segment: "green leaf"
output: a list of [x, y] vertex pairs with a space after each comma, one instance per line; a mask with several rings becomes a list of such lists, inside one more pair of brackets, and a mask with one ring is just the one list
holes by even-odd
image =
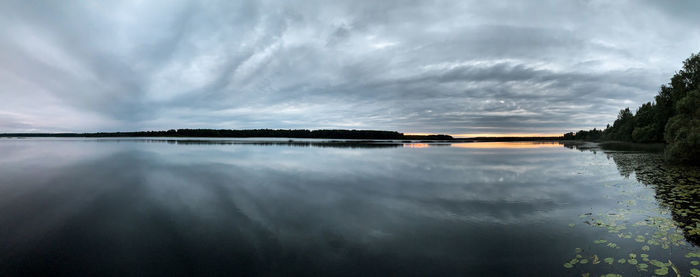
[[657, 260], [651, 260], [650, 263], [655, 266], [658, 267], [662, 267], [660, 268], [666, 267], [668, 266], [664, 263]]
[[668, 267], [661, 267], [663, 268], [656, 269], [654, 272], [655, 274], [663, 276], [663, 275], [667, 275], [668, 273]]

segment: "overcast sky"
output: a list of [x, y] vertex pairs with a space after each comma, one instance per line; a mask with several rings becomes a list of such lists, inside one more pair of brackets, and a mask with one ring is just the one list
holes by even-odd
[[601, 127], [614, 120], [619, 109], [649, 101], [689, 55], [700, 50], [700, 1], [392, 1], [388, 0], [314, 1], [1, 1], [0, 6], [0, 132], [115, 131], [181, 128], [312, 128], [382, 129], [416, 133], [433, 132], [456, 134], [515, 133], [558, 133], [586, 128]]

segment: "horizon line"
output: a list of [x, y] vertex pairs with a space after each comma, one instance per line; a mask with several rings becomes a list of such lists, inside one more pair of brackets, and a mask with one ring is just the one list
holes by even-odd
[[[515, 137], [513, 138], [522, 137], [559, 137], [564, 135], [563, 131], [562, 133], [460, 133], [454, 134], [446, 133], [444, 134], [449, 135], [455, 138], [483, 138], [490, 137], [488, 138], [497, 137]], [[406, 132], [405, 135], [430, 135], [441, 134], [439, 133], [412, 133]]]
[[[439, 135], [449, 135], [455, 138], [499, 138], [501, 137], [506, 138], [529, 137], [560, 137], [564, 135], [564, 132], [558, 133], [519, 133], [515, 132], [505, 133], [441, 133], [419, 132], [405, 132], [395, 131], [409, 136], [414, 135], [418, 136]], [[158, 132], [172, 130], [180, 130], [179, 129], [171, 129], [153, 130], [125, 131], [104, 131], [82, 132], [0, 132], [0, 134], [85, 134], [108, 133], [119, 133], [142, 132]], [[199, 129], [204, 130], [266, 130], [264, 129], [273, 130], [311, 130], [309, 131], [318, 130], [356, 130], [387, 131], [392, 132], [392, 130], [364, 129], [283, 129], [261, 128], [239, 129], [220, 129], [198, 128], [179, 128], [182, 129], [186, 129], [195, 130]]]

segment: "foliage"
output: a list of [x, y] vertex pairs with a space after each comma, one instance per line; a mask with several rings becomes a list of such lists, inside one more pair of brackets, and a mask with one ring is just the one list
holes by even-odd
[[574, 133], [568, 133], [563, 136], [565, 140], [606, 140], [647, 143], [656, 142], [667, 142], [666, 156], [669, 161], [700, 164], [700, 124], [699, 113], [700, 105], [700, 53], [692, 55], [684, 61], [682, 69], [673, 76], [668, 84], [662, 85], [653, 102], [648, 102], [639, 107], [634, 115], [629, 108], [622, 109], [612, 126], [608, 125], [601, 135], [598, 135], [599, 130], [581, 131]]
[[665, 153], [667, 158], [683, 163], [700, 163], [700, 91], [696, 90], [689, 93], [676, 104], [676, 115], [669, 119], [667, 126], [666, 124], [665, 138], [669, 145], [668, 146]]
[[635, 117], [632, 113], [629, 108], [625, 108], [619, 112], [617, 119], [614, 123], [612, 127], [605, 130], [605, 138], [613, 140], [632, 141], [632, 133], [635, 127]]
[[599, 140], [602, 136], [603, 132], [602, 130], [598, 130], [594, 128], [594, 129], [588, 131], [584, 130], [581, 130], [575, 133], [572, 132], [564, 134], [564, 139], [567, 140], [571, 140], [575, 139], [582, 140], [595, 141]]

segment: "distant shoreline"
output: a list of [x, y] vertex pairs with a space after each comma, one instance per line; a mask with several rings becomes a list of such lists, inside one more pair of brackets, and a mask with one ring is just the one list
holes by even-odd
[[507, 142], [530, 141], [564, 141], [563, 136], [556, 136], [554, 137], [484, 137], [462, 138], [456, 138], [452, 141], [461, 142]]
[[242, 130], [220, 129], [172, 129], [165, 131], [150, 131], [116, 132], [74, 133], [0, 133], [0, 137], [89, 137], [93, 138], [98, 137], [166, 137], [199, 138], [276, 138], [317, 139], [355, 139], [388, 140], [455, 140], [452, 136], [440, 134], [430, 135], [407, 135], [394, 131], [366, 130], [352, 130], [330, 129], [313, 130], [299, 129], [248, 129]]
[[89, 133], [85, 134], [75, 133], [0, 133], [0, 139], [45, 138], [86, 138], [112, 140], [140, 140], [181, 144], [242, 144], [307, 146], [360, 148], [369, 147], [393, 147], [408, 144], [422, 143], [441, 145], [447, 145], [457, 143], [487, 143], [508, 142], [559, 143], [568, 148], [624, 151], [663, 152], [666, 144], [662, 143], [636, 143], [620, 141], [593, 141], [564, 139], [560, 137], [485, 137], [438, 139], [423, 139], [413, 136], [398, 139], [362, 138], [327, 138], [305, 137], [248, 137], [174, 136], [126, 136], [127, 133], [120, 133], [116, 136], [108, 136], [112, 133]]
[[218, 129], [173, 129], [165, 131], [107, 132], [81, 133], [0, 133], [0, 137], [15, 137], [19, 138], [40, 137], [83, 137], [87, 138], [112, 137], [158, 137], [191, 138], [279, 138], [302, 139], [355, 139], [378, 140], [406, 140], [466, 142], [498, 142], [521, 141], [557, 141], [564, 140], [564, 136], [542, 137], [487, 137], [455, 138], [449, 135], [440, 134], [430, 135], [408, 135], [394, 131], [368, 130], [353, 130], [331, 129], [314, 130], [298, 129], [287, 130], [283, 129], [250, 129], [240, 130]]

